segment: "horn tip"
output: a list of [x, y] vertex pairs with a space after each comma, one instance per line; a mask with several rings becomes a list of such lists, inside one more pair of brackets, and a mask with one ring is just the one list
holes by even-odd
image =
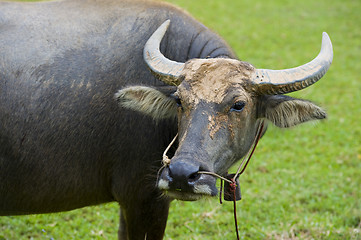
[[329, 36], [326, 32], [323, 32], [322, 35], [322, 48], [325, 48], [326, 50], [331, 56], [329, 57], [330, 61], [331, 62], [332, 62], [333, 56], [333, 48], [331, 40]]
[[322, 35], [322, 39], [323, 43], [324, 41], [331, 42], [329, 35], [328, 36], [327, 32], [323, 32]]
[[168, 19], [162, 23], [161, 27], [165, 27], [167, 29], [168, 28], [170, 23], [170, 19]]
[[168, 28], [170, 24], [170, 20], [169, 19], [165, 21], [158, 27], [158, 29], [153, 33], [156, 35], [160, 34], [159, 35], [158, 37], [161, 38], [163, 37]]

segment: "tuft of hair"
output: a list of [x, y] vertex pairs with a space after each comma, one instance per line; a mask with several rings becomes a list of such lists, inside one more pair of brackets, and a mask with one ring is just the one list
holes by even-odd
[[324, 119], [328, 116], [324, 110], [313, 103], [305, 100], [292, 98], [288, 98], [286, 101], [282, 101], [272, 107], [265, 108], [265, 117], [269, 120], [275, 125], [281, 128], [286, 128], [297, 125], [301, 123], [306, 122], [312, 120], [317, 120]]
[[115, 98], [121, 107], [133, 110], [144, 114], [150, 116], [155, 120], [159, 120], [169, 118], [175, 118], [177, 114], [177, 107], [175, 101], [154, 88], [143, 86], [130, 86], [132, 87], [127, 87], [120, 90], [115, 94]]

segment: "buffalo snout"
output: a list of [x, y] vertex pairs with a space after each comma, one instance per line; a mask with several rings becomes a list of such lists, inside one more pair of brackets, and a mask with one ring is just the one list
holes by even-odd
[[197, 200], [203, 196], [215, 196], [218, 191], [216, 187], [216, 179], [212, 176], [202, 173], [209, 170], [197, 162], [181, 160], [175, 161], [172, 160], [169, 166], [165, 167], [162, 171], [158, 182], [158, 186], [161, 190], [165, 191], [168, 196], [176, 199], [183, 200]]

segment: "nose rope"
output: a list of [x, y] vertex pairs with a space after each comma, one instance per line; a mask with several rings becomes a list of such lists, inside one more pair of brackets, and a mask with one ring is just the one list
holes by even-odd
[[[205, 174], [210, 175], [230, 183], [234, 183], [238, 176], [242, 174], [245, 170], [253, 154], [261, 136], [264, 126], [264, 121], [262, 121], [259, 126], [257, 131], [256, 136], [252, 144], [253, 148], [244, 156], [241, 163], [238, 168], [236, 173], [232, 179], [230, 180], [217, 174], [213, 172], [203, 171], [198, 171], [198, 174]], [[167, 153], [176, 140], [178, 136], [178, 132], [173, 139], [167, 147], [163, 153], [162, 160], [163, 165], [162, 169], [170, 164], [171, 161], [167, 155]], [[247, 160], [245, 164], [245, 162], [246, 158]]]
[[[167, 153], [172, 145], [173, 145], [176, 140], [178, 136], [178, 132], [173, 139], [163, 153], [162, 159], [163, 167], [159, 170], [162, 170], [164, 167], [169, 166], [169, 165], [171, 161], [167, 155]], [[230, 183], [232, 183], [232, 181], [217, 174], [213, 172], [201, 171], [196, 172], [199, 174], [206, 174], [211, 175], [215, 177], [219, 178]]]
[[205, 174], [210, 175], [215, 177], [220, 178], [220, 179], [230, 183], [232, 183], [232, 181], [215, 173], [213, 172], [201, 171], [196, 172], [200, 174]]
[[[242, 174], [245, 170], [253, 154], [261, 136], [264, 126], [264, 121], [263, 119], [259, 126], [254, 140], [252, 144], [253, 146], [245, 156], [242, 160], [242, 161], [236, 173], [232, 179], [230, 180], [222, 177], [214, 173], [210, 172], [197, 172], [199, 173], [208, 174], [217, 177], [221, 178], [221, 187], [223, 184], [222, 180], [229, 182], [230, 182], [230, 187], [233, 197], [233, 211], [234, 217], [235, 229], [237, 240], [240, 240], [238, 228], [237, 214], [236, 205], [237, 207], [236, 200], [236, 190], [237, 186], [236, 181], [237, 177]], [[221, 194], [220, 192], [220, 202], [222, 205], [221, 196], [222, 192]], [[247, 159], [246, 163], [245, 159]]]
[[[200, 171], [197, 173], [201, 174], [205, 174], [213, 176], [230, 183], [234, 183], [238, 176], [242, 174], [245, 170], [253, 154], [261, 136], [264, 126], [264, 122], [263, 120], [260, 124], [260, 125], [257, 130], [256, 136], [252, 144], [253, 147], [252, 147], [249, 151], [243, 158], [241, 163], [238, 168], [236, 173], [232, 179], [231, 180], [223, 177], [213, 172], [204, 171]], [[248, 160], [245, 162], [246, 158]]]
[[248, 155], [248, 158], [243, 168], [242, 167], [243, 164], [246, 158], [244, 157], [236, 173], [232, 179], [232, 182], [236, 182], [235, 181], [239, 175], [241, 175], [245, 170], [255, 150], [261, 136], [264, 126], [264, 120], [262, 120], [259, 127], [255, 138], [252, 144], [253, 146], [252, 150], [248, 152], [246, 156]]
[[169, 165], [171, 161], [167, 155], [167, 153], [170, 148], [174, 143], [176, 140], [178, 136], [178, 132], [173, 139], [167, 147], [163, 153], [162, 158], [162, 162], [163, 166], [159, 169], [157, 174], [157, 178], [156, 182], [158, 183], [159, 177], [161, 172], [165, 167], [169, 166]]
[[176, 135], [165, 150], [163, 154], [162, 159], [163, 167], [167, 166], [169, 165], [171, 161], [167, 155], [167, 153], [170, 148], [174, 143], [176, 140], [178, 136], [178, 132]]
[[[233, 192], [233, 208], [235, 224], [236, 234], [238, 240], [240, 239], [239, 237], [238, 226], [236, 210], [236, 188], [237, 186], [236, 181], [237, 177], [241, 175], [245, 170], [255, 150], [261, 136], [264, 126], [264, 120], [262, 120], [257, 130], [257, 132], [253, 142], [252, 145], [253, 146], [245, 156], [244, 156], [240, 165], [238, 168], [236, 173], [232, 179], [228, 179], [221, 176], [213, 172], [202, 171], [198, 171], [198, 174], [207, 174], [221, 179], [221, 186], [224, 185], [222, 181], [226, 181], [230, 183], [232, 194]], [[166, 149], [163, 154], [163, 158], [162, 160], [163, 166], [160, 170], [169, 165], [171, 161], [168, 157], [167, 153], [170, 148], [174, 143], [178, 136], [178, 132]], [[221, 200], [221, 195], [220, 198]]]

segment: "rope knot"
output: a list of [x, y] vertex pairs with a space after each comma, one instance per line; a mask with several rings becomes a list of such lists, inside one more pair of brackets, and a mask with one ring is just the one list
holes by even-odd
[[169, 166], [171, 161], [168, 157], [169, 156], [164, 155], [166, 156], [163, 156], [162, 162], [164, 166]]
[[230, 183], [230, 187], [232, 191], [232, 193], [235, 193], [237, 185], [235, 180], [233, 179], [231, 179], [232, 183]]

